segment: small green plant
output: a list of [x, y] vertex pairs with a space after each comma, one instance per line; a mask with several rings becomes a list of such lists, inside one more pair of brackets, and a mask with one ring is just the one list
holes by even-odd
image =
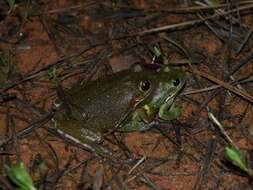
[[116, 6], [118, 2], [118, 0], [114, 0], [110, 1], [112, 2], [112, 7], [115, 8], [116, 8]]
[[154, 54], [154, 58], [159, 59], [161, 60], [163, 64], [167, 64], [168, 62], [168, 60], [166, 56], [161, 50], [159, 47], [155, 46], [152, 48], [151, 49], [152, 53]]
[[124, 190], [129, 190], [128, 186], [125, 186], [121, 189]]
[[229, 146], [231, 147], [226, 147], [225, 149], [225, 153], [229, 160], [229, 161], [233, 162], [231, 163], [245, 172], [249, 174], [250, 174], [250, 169], [248, 167], [247, 160], [245, 154], [242, 153], [244, 152], [242, 152], [237, 148], [233, 146]]
[[57, 81], [58, 76], [57, 69], [54, 67], [53, 67], [49, 69], [48, 74], [49, 79], [53, 81]]
[[26, 172], [23, 162], [21, 162], [14, 165], [8, 166], [9, 165], [4, 165], [4, 167], [9, 178], [13, 183], [17, 185], [19, 190], [36, 190], [38, 189], [34, 186], [33, 181], [30, 175]]
[[46, 166], [46, 161], [44, 160], [43, 159], [39, 165], [40, 176], [41, 178], [45, 176], [45, 172], [46, 168], [45, 170]]
[[154, 51], [152, 51], [156, 57], [160, 57], [162, 54], [161, 50], [159, 49], [161, 48], [159, 48], [155, 46], [154, 46], [152, 50]]
[[15, 0], [6, 0], [6, 1], [8, 4], [10, 8], [10, 12], [12, 10], [15, 4]]

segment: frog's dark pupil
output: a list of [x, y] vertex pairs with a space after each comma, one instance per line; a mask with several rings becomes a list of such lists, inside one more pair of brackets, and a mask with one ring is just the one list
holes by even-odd
[[174, 80], [173, 79], [173, 84], [174, 86], [178, 86], [180, 84], [180, 80], [178, 78]]
[[146, 80], [144, 81], [142, 81], [140, 85], [141, 85], [141, 90], [145, 91], [149, 90], [150, 86], [150, 82]]

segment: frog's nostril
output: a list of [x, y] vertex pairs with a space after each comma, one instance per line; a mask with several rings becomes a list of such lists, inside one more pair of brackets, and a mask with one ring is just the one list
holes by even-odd
[[180, 80], [177, 78], [172, 81], [174, 86], [178, 86], [180, 84]]

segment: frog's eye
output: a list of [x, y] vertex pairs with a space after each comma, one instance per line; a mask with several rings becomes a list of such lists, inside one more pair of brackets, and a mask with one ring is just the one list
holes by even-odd
[[145, 91], [149, 90], [150, 88], [150, 82], [147, 80], [143, 80], [145, 81], [141, 81], [140, 84], [140, 90]]
[[178, 86], [180, 84], [180, 80], [177, 78], [172, 81], [172, 82], [174, 86]]

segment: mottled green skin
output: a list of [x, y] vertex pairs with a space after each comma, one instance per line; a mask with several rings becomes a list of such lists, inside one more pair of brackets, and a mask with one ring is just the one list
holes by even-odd
[[[69, 90], [65, 94], [65, 100], [55, 113], [54, 120], [56, 121], [58, 129], [71, 136], [77, 139], [81, 142], [87, 144], [94, 149], [94, 141], [99, 142], [103, 134], [109, 131], [119, 124], [117, 131], [136, 131], [144, 128], [158, 114], [161, 119], [170, 120], [176, 117], [167, 112], [173, 103], [174, 102], [174, 98], [182, 88], [185, 82], [185, 74], [183, 71], [174, 69], [167, 67], [160, 68], [159, 71], [152, 69], [147, 69], [140, 65], [134, 65], [128, 70], [122, 71], [106, 77], [91, 82], [84, 87], [82, 86], [75, 87]], [[148, 90], [144, 91], [140, 89], [140, 83], [143, 81], [149, 81], [150, 87]], [[172, 97], [166, 104], [165, 101], [170, 95]], [[150, 111], [148, 111], [143, 107], [148, 107]], [[160, 107], [162, 107], [167, 110], [161, 110]], [[124, 122], [120, 122], [124, 118], [126, 118]]]

